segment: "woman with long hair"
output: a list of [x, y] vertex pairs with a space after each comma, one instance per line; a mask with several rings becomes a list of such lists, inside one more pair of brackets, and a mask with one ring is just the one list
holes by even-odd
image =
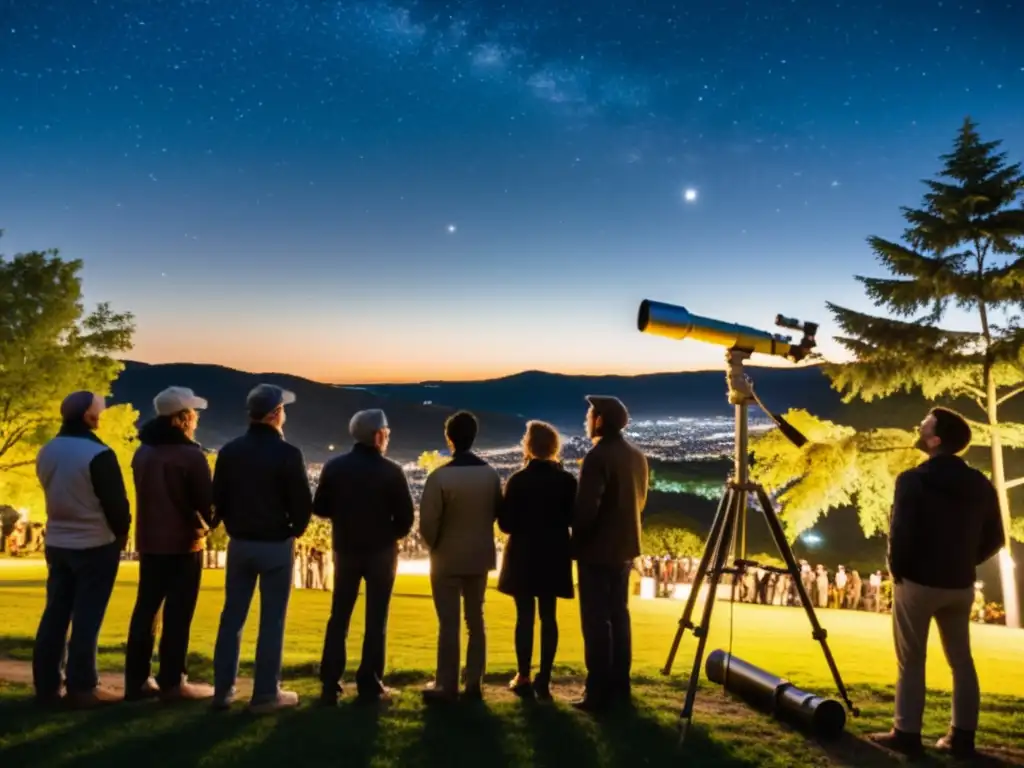
[[[535, 696], [544, 700], [550, 699], [550, 679], [558, 642], [556, 607], [557, 598], [571, 599], [574, 595], [570, 546], [570, 528], [577, 483], [573, 475], [563, 469], [559, 460], [561, 441], [558, 431], [548, 423], [529, 421], [523, 440], [524, 466], [507, 480], [498, 520], [500, 529], [509, 535], [499, 576], [498, 590], [515, 598], [516, 609], [515, 644], [518, 670], [509, 687], [518, 696]], [[537, 677], [531, 681], [535, 616], [539, 613], [541, 628], [540, 668]]]

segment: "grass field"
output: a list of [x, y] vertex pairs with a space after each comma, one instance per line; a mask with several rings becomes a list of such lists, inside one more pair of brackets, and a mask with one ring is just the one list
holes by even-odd
[[[382, 711], [349, 705], [328, 712], [307, 706], [279, 717], [259, 719], [240, 712], [214, 717], [202, 705], [167, 708], [155, 704], [123, 705], [100, 713], [43, 713], [24, 700], [30, 692], [21, 686], [0, 683], [0, 755], [3, 765], [112, 765], [145, 757], [148, 765], [238, 763], [258, 766], [321, 758], [350, 765], [586, 765], [650, 764], [679, 760], [674, 726], [696, 639], [685, 637], [672, 679], [659, 676], [682, 605], [669, 600], [632, 602], [637, 708], [596, 721], [565, 706], [524, 705], [501, 690], [514, 668], [512, 600], [492, 590], [487, 596], [488, 700], [443, 711], [425, 710], [415, 692], [432, 675], [436, 625], [426, 577], [399, 577], [391, 615], [388, 655], [391, 682], [405, 691], [394, 705]], [[720, 693], [709, 683], [703, 684], [684, 760], [691, 765], [782, 766], [805, 765], [884, 765], [893, 761], [856, 737], [889, 727], [894, 667], [889, 617], [842, 611], [820, 611], [836, 660], [863, 716], [849, 721], [850, 736], [835, 744], [819, 744]], [[817, 692], [832, 695], [835, 688], [802, 610], [729, 604], [718, 603], [708, 649], [733, 647], [734, 654]], [[993, 747], [1003, 764], [1024, 753], [1024, 694], [1024, 634], [992, 625], [974, 628], [975, 653], [984, 694], [980, 742]], [[285, 682], [312, 700], [319, 688], [314, 678], [330, 604], [329, 593], [296, 591], [290, 606], [285, 654]], [[27, 660], [43, 599], [43, 567], [0, 568], [0, 657]], [[222, 599], [223, 573], [208, 570], [193, 629], [191, 675], [210, 680], [212, 651]], [[126, 564], [115, 591], [100, 640], [102, 669], [120, 670], [138, 571]], [[577, 694], [583, 657], [576, 603], [564, 600], [560, 607], [561, 641], [556, 672], [557, 696]], [[925, 733], [939, 736], [947, 727], [950, 679], [937, 638], [933, 636], [928, 671], [930, 694]], [[250, 672], [257, 605], [243, 643], [243, 675]], [[349, 642], [353, 658], [358, 659], [362, 608], [358, 605]]]

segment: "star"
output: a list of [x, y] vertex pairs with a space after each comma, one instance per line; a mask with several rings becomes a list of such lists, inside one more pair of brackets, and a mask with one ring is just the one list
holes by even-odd
[[448, 233], [452, 234], [456, 232], [457, 228], [455, 224], [450, 224], [446, 227]]
[[683, 194], [684, 200], [688, 203], [692, 203], [696, 201], [698, 196], [697, 190], [693, 188], [687, 188]]

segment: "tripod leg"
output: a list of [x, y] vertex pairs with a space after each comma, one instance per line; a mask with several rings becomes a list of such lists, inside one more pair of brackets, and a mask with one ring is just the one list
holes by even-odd
[[685, 739], [692, 717], [694, 704], [718, 586], [731, 549], [736, 525], [746, 499], [746, 493], [730, 487], [725, 519], [715, 552], [708, 583], [708, 590], [700, 625], [693, 631], [698, 638], [698, 643], [688, 684], [685, 700], [680, 716], [680, 743]]
[[693, 579], [688, 597], [675, 634], [665, 665], [662, 670], [663, 675], [670, 675], [681, 640], [685, 631], [693, 627], [692, 620], [692, 615], [700, 589], [708, 572], [708, 565], [714, 554], [725, 521], [731, 490], [727, 486], [719, 503], [706, 544]]
[[800, 569], [769, 497], [762, 487], [756, 486], [756, 494], [763, 513], [777, 547], [785, 562], [812, 628], [812, 637], [819, 642], [838, 691], [849, 711], [855, 716], [859, 716], [859, 709], [853, 705], [827, 641], [827, 631], [820, 625], [813, 605], [801, 579]]

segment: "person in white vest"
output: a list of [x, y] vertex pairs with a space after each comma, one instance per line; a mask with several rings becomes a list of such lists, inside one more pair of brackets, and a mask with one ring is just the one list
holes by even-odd
[[43, 446], [37, 457], [36, 470], [45, 495], [47, 526], [45, 554], [48, 569], [45, 606], [35, 641], [33, 656], [33, 681], [38, 701], [50, 704], [60, 699], [63, 661], [66, 653], [66, 683], [68, 704], [82, 708], [112, 703], [122, 698], [98, 685], [97, 660], [98, 636], [111, 595], [131, 523], [130, 507], [116, 454], [94, 434], [105, 406], [103, 398], [82, 390], [67, 396], [60, 407], [62, 425], [56, 437]]

